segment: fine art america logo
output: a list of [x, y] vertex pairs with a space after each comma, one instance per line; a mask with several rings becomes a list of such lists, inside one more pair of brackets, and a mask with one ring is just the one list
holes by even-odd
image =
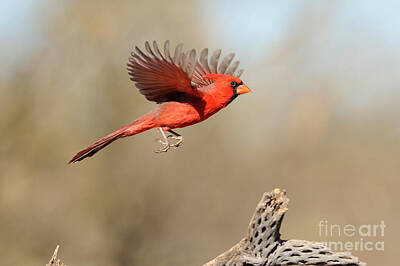
[[[384, 221], [374, 224], [364, 224], [358, 225], [348, 224], [344, 225], [328, 223], [328, 220], [321, 220], [319, 223], [319, 234], [322, 239], [329, 238], [327, 242], [322, 241], [326, 246], [332, 250], [339, 251], [384, 251], [384, 241], [383, 241], [385, 225]], [[335, 239], [344, 239], [339, 241], [329, 241]]]

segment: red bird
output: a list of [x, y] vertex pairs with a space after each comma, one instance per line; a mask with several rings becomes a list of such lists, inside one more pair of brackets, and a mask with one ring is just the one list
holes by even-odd
[[[234, 57], [233, 53], [227, 55], [218, 66], [221, 50], [216, 50], [208, 61], [208, 48], [203, 49], [197, 59], [195, 49], [182, 53], [182, 43], [177, 46], [172, 58], [169, 49], [169, 41], [165, 41], [163, 54], [161, 53], [155, 40], [152, 49], [149, 43], [145, 42], [146, 53], [142, 52], [137, 46], [130, 56], [127, 70], [139, 91], [145, 96], [147, 100], [159, 103], [156, 109], [140, 117], [131, 123], [99, 140], [92, 145], [76, 154], [69, 163], [80, 161], [87, 157], [91, 157], [97, 152], [116, 140], [120, 138], [135, 135], [153, 128], [158, 128], [162, 135], [163, 139], [158, 141], [164, 146], [157, 152], [167, 152], [170, 147], [177, 147], [183, 142], [183, 137], [171, 129], [186, 127], [200, 122], [208, 118], [232, 102], [238, 95], [250, 92], [250, 90], [239, 78], [243, 70], [236, 71], [239, 65], [239, 61], [232, 62]], [[172, 135], [166, 136], [164, 131], [169, 131]], [[175, 139], [174, 143], [170, 142], [169, 138]]]

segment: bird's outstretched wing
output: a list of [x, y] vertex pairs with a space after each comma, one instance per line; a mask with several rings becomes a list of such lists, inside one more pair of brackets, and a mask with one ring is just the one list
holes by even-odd
[[240, 63], [239, 61], [235, 61], [232, 63], [235, 54], [231, 53], [225, 56], [219, 65], [221, 49], [214, 51], [210, 59], [208, 59], [208, 49], [204, 48], [201, 52], [195, 67], [191, 82], [192, 85], [198, 88], [209, 85], [213, 83], [213, 81], [209, 79], [203, 78], [204, 75], [211, 74], [220, 74], [231, 75], [235, 76], [239, 78], [244, 70], [242, 69], [237, 70]]
[[219, 74], [234, 75], [238, 77], [242, 74], [243, 70], [236, 71], [239, 65], [239, 61], [232, 62], [234, 54], [228, 54], [218, 66], [221, 50], [216, 50], [208, 61], [208, 48], [203, 49], [198, 59], [194, 49], [186, 52], [182, 51], [182, 44], [177, 45], [173, 56], [171, 56], [169, 46], [169, 41], [164, 42], [163, 54], [154, 40], [152, 48], [148, 42], [145, 43], [146, 53], [135, 47], [135, 51], [131, 53], [128, 65], [128, 72], [140, 92], [150, 101], [160, 102], [173, 101], [178, 99], [185, 95], [194, 97], [198, 97], [197, 88], [212, 84], [213, 81], [202, 77], [205, 75], [214, 73]]

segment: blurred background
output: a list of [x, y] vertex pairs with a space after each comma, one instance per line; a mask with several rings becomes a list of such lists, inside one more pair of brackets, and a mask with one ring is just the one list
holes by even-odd
[[[211, 1], [69, 1], [1, 0], [0, 5], [0, 138], [0, 265], [43, 265], [48, 261], [56, 245], [61, 244], [60, 257], [69, 265], [201, 265], [229, 248], [244, 236], [252, 213], [263, 192], [279, 187], [287, 190], [291, 202], [282, 229], [282, 238], [322, 241], [358, 241], [360, 236], [329, 238], [320, 236], [318, 225], [322, 219], [335, 224], [375, 224], [383, 220], [386, 225], [384, 236], [363, 239], [385, 242], [384, 251], [358, 251], [352, 252], [371, 265], [396, 265], [399, 217], [400, 123], [400, 26], [398, 1]], [[129, 80], [126, 69], [127, 58], [135, 45], [142, 47], [146, 39], [162, 42], [168, 38], [173, 46], [182, 41], [186, 48], [222, 48], [224, 53], [235, 52], [245, 71], [241, 78], [253, 91], [236, 100], [227, 108], [203, 123], [177, 131], [185, 136], [185, 146], [165, 154], [153, 154], [159, 134], [154, 130], [116, 142], [92, 158], [73, 165], [66, 164], [76, 152], [153, 108], [155, 104], [146, 101]]]

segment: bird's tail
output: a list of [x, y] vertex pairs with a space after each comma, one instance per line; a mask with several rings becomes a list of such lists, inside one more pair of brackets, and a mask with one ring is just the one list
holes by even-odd
[[69, 161], [69, 164], [79, 161], [92, 156], [99, 151], [116, 140], [120, 138], [137, 134], [150, 129], [154, 127], [154, 123], [152, 119], [146, 116], [140, 118], [116, 131], [97, 141], [95, 143], [79, 152]]

